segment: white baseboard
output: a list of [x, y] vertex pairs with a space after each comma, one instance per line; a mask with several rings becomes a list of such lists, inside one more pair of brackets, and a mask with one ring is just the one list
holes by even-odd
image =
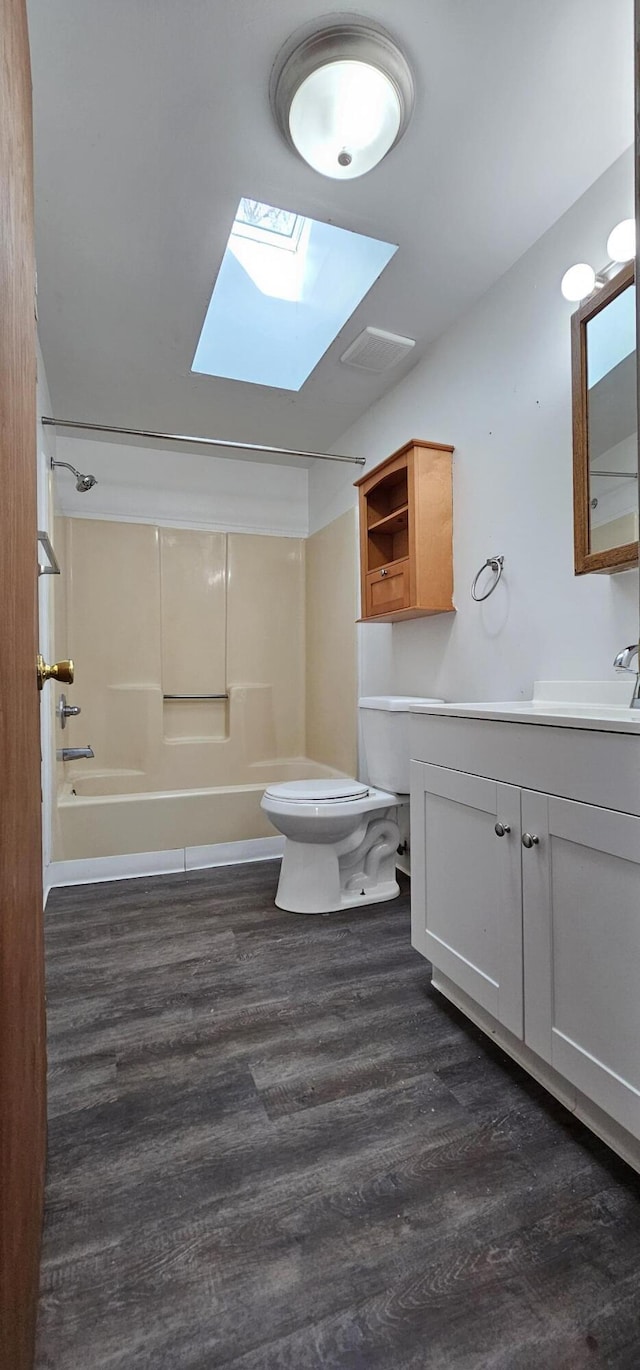
[[284, 838], [264, 838], [155, 852], [140, 853], [51, 862], [45, 873], [45, 900], [51, 888], [181, 872], [230, 864], [235, 864], [282, 857]]
[[267, 837], [227, 843], [190, 847], [185, 849], [185, 867], [186, 871], [223, 865], [245, 863], [253, 861], [282, 858], [284, 848], [284, 837]]
[[52, 862], [49, 868], [50, 887], [54, 887], [92, 883], [185, 871], [185, 859], [184, 848], [166, 851], [118, 855]]

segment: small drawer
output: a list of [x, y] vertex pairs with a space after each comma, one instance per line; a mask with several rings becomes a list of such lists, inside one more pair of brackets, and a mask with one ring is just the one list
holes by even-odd
[[365, 611], [366, 617], [375, 617], [400, 611], [410, 607], [410, 583], [409, 560], [408, 558], [377, 569], [366, 576], [366, 604]]

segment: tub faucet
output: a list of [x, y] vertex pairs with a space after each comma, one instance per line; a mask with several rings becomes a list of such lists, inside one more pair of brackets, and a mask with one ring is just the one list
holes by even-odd
[[57, 750], [56, 755], [58, 761], [72, 761], [82, 759], [90, 759], [94, 758], [94, 752], [90, 746], [84, 747], [64, 747]]
[[[618, 653], [613, 661], [614, 668], [620, 672], [627, 672], [636, 675], [632, 698], [630, 702], [630, 708], [640, 709], [640, 667], [639, 644], [633, 643]], [[634, 672], [633, 668], [630, 664], [635, 656], [638, 670]]]
[[68, 705], [65, 693], [61, 694], [56, 708], [56, 712], [62, 729], [66, 729], [67, 718], [78, 716], [81, 712], [80, 706], [74, 705]]

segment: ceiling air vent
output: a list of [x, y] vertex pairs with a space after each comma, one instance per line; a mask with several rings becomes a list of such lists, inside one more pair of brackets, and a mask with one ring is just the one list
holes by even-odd
[[415, 340], [372, 327], [367, 327], [344, 352], [339, 360], [344, 363], [374, 373], [380, 373], [399, 363], [415, 347]]

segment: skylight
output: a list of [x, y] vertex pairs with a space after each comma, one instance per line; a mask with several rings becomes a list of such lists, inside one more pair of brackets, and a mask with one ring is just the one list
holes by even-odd
[[194, 358], [191, 371], [284, 389], [298, 391], [356, 308], [396, 252], [398, 247], [244, 197], [238, 206]]

